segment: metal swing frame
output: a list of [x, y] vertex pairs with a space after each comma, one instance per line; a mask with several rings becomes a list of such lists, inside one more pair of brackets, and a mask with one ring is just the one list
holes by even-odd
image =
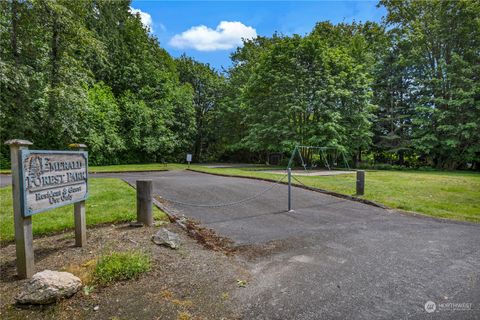
[[[306, 162], [304, 161], [301, 150], [299, 149], [305, 148], [308, 150], [312, 149], [317, 151], [320, 156], [320, 157], [324, 162], [325, 165], [328, 170], [331, 170], [330, 164], [328, 162], [327, 155], [326, 157], [325, 151], [330, 150], [334, 150], [341, 153], [344, 163], [347, 169], [350, 169], [348, 162], [345, 156], [345, 152], [339, 151], [338, 148], [332, 147], [307, 146], [299, 145], [297, 146], [296, 146], [289, 160], [288, 166], [287, 168], [291, 169], [294, 159], [296, 153], [298, 152], [298, 154], [302, 163], [302, 167], [303, 167], [305, 171], [308, 171]], [[338, 156], [335, 158], [338, 159]]]

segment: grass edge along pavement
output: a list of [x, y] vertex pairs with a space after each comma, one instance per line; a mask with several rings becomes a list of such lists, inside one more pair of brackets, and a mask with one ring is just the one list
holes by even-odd
[[[146, 164], [127, 164], [119, 165], [97, 166], [88, 166], [88, 173], [108, 173], [131, 172], [148, 172], [163, 171], [184, 169], [187, 168], [187, 164], [169, 163], [150, 163]], [[10, 174], [12, 170], [8, 169], [1, 169], [0, 174]]]
[[[366, 177], [365, 196], [361, 197], [392, 208], [434, 217], [454, 220], [480, 223], [480, 174], [469, 172], [421, 171], [367, 170]], [[349, 196], [355, 193], [355, 174], [333, 176], [297, 176], [296, 178], [309, 187], [331, 191]], [[280, 174], [259, 171], [269, 168], [264, 166], [239, 168], [211, 168], [193, 163], [189, 169], [196, 171], [241, 177], [260, 178], [277, 180]], [[159, 170], [179, 170], [188, 168], [186, 164], [169, 164], [138, 164], [98, 167], [90, 167], [90, 172], [131, 172]], [[0, 201], [0, 240], [5, 238], [2, 213], [4, 197]], [[91, 197], [87, 202], [87, 213], [94, 209]], [[134, 191], [126, 183], [120, 182], [130, 189], [130, 194], [134, 195]], [[98, 223], [89, 221], [90, 214], [87, 214], [87, 223], [90, 225]], [[112, 219], [105, 222], [123, 221]], [[11, 200], [11, 190], [7, 193]], [[48, 212], [37, 216], [48, 215]], [[89, 181], [94, 181], [93, 175]], [[36, 217], [34, 216], [34, 230]], [[66, 228], [73, 227], [73, 223]], [[65, 214], [70, 217], [74, 214]], [[13, 220], [11, 228], [13, 233]], [[3, 187], [0, 192], [5, 192]], [[9, 239], [14, 239], [12, 234]], [[136, 213], [132, 209], [132, 214]]]
[[[89, 178], [89, 196], [86, 202], [86, 208], [87, 232], [89, 226], [110, 223], [124, 222], [136, 220], [136, 192], [126, 183], [120, 179], [112, 178]], [[74, 229], [74, 224], [73, 205], [68, 205], [37, 214], [32, 217], [33, 236], [37, 236], [51, 234]], [[11, 185], [0, 189], [0, 243], [6, 243], [14, 240], [14, 229]], [[167, 220], [166, 214], [154, 206], [153, 212], [155, 220]]]
[[[366, 172], [365, 195], [360, 198], [369, 200], [387, 207], [413, 213], [417, 213], [437, 218], [468, 222], [480, 223], [480, 174], [468, 172], [418, 171], [373, 170]], [[349, 196], [355, 194], [355, 182], [356, 178], [354, 174], [326, 176], [297, 176], [296, 178], [309, 187], [331, 191]], [[261, 172], [252, 168], [211, 168], [194, 165], [189, 168], [194, 171], [230, 176], [276, 180], [280, 174]], [[293, 181], [294, 185], [301, 185]]]

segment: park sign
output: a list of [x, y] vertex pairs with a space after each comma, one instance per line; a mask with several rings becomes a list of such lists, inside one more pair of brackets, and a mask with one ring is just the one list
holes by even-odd
[[88, 195], [88, 186], [87, 182], [88, 172], [88, 153], [85, 151], [56, 151], [30, 150], [19, 150], [21, 161], [19, 171], [21, 187], [21, 196], [22, 212], [23, 216], [28, 216], [51, 209], [62, 206], [85, 200]]
[[28, 150], [33, 143], [27, 140], [13, 139], [4, 143], [10, 147], [13, 210], [16, 250], [16, 263], [18, 276], [22, 279], [32, 277], [35, 269], [34, 262], [33, 236], [32, 229], [32, 215], [51, 209], [73, 203], [73, 212], [75, 228], [75, 246], [82, 247], [86, 245], [86, 216], [85, 203], [88, 193], [88, 153], [83, 150], [87, 147], [83, 144], [72, 144], [68, 146], [75, 151]]

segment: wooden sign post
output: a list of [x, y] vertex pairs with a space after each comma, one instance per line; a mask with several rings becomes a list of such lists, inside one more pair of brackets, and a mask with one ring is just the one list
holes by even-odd
[[[83, 247], [86, 243], [86, 221], [85, 204], [85, 200], [74, 203], [74, 212], [75, 234], [75, 245], [78, 247]], [[85, 144], [70, 144], [69, 147], [74, 150], [83, 151], [87, 148]]]
[[88, 172], [88, 153], [84, 151], [85, 145], [75, 145], [79, 151], [28, 150], [28, 146], [32, 144], [30, 141], [14, 139], [4, 143], [10, 146], [11, 158], [13, 206], [14, 216], [17, 265], [17, 273], [20, 278], [30, 278], [34, 273], [34, 260], [32, 226], [32, 215], [58, 207], [74, 203], [75, 230], [76, 246], [83, 246], [86, 242], [85, 201], [88, 195], [88, 186], [87, 182]]
[[29, 141], [15, 139], [4, 142], [10, 146], [11, 162], [12, 186], [13, 208], [15, 231], [16, 253], [17, 273], [20, 278], [30, 278], [34, 273], [33, 239], [32, 230], [32, 221], [31, 216], [24, 217], [22, 213], [20, 181], [19, 174], [20, 176], [19, 168], [21, 161], [19, 158], [20, 150], [28, 150], [28, 146], [33, 144]]

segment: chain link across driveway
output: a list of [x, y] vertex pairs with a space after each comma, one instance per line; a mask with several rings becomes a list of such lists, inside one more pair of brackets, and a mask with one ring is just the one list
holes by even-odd
[[[252, 275], [245, 288], [239, 288], [232, 297], [246, 319], [480, 319], [480, 225], [441, 220], [428, 217], [405, 215], [375, 207], [295, 187], [293, 189], [293, 212], [287, 212], [287, 186], [264, 181], [240, 178], [223, 177], [188, 171], [171, 171], [155, 173], [136, 173], [90, 175], [118, 177], [134, 183], [136, 179], [153, 179], [154, 195], [176, 201], [169, 204], [172, 209], [198, 221], [203, 225], [232, 240], [243, 249], [238, 257], [244, 262]], [[256, 197], [233, 206], [189, 206], [193, 204], [207, 205], [233, 203]], [[437, 306], [434, 312], [424, 306], [431, 302]], [[465, 306], [460, 309], [451, 306]]]
[[[239, 288], [232, 297], [245, 319], [480, 319], [480, 225], [403, 214], [299, 188], [293, 187], [293, 212], [287, 212], [287, 186], [258, 180], [217, 176], [187, 171], [171, 171], [151, 173], [93, 174], [89, 177], [117, 177], [134, 184], [137, 179], [153, 179], [154, 195], [176, 201], [169, 204], [171, 208], [231, 239], [243, 249], [239, 256], [252, 275], [245, 288]], [[0, 184], [8, 184], [9, 176], [1, 175]], [[223, 207], [217, 204], [236, 204]], [[190, 206], [197, 204], [208, 206]]]

